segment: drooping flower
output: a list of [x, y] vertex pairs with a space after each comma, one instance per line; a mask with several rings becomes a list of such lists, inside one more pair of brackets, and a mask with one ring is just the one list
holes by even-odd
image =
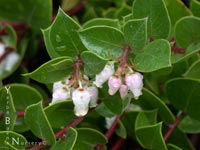
[[108, 81], [109, 91], [108, 91], [110, 95], [114, 95], [119, 89], [122, 83], [121, 78], [116, 76], [111, 76]]
[[106, 65], [105, 66], [103, 70], [98, 74], [96, 75], [94, 84], [98, 87], [100, 87], [101, 89], [102, 86], [110, 77], [111, 76], [113, 75], [115, 71], [114, 68], [114, 63], [112, 62]]
[[92, 86], [90, 88], [89, 86], [86, 90], [89, 92], [90, 96], [90, 104], [89, 102], [90, 108], [96, 107], [97, 106], [98, 94], [98, 89], [96, 87]]
[[15, 52], [12, 52], [6, 57], [5, 62], [6, 62], [5, 65], [5, 69], [6, 71], [10, 71], [13, 67], [18, 61], [20, 59], [19, 55]]
[[123, 99], [125, 99], [128, 93], [128, 89], [129, 90], [127, 86], [128, 85], [122, 84], [120, 87], [120, 91], [119, 89], [120, 93], [120, 97]]
[[77, 88], [79, 89], [75, 89], [72, 93], [72, 98], [75, 108], [74, 106], [75, 115], [80, 117], [86, 115], [89, 109], [89, 107], [90, 97], [91, 97], [89, 92], [86, 90], [82, 88]]
[[133, 72], [135, 73], [130, 73], [126, 74], [125, 79], [126, 84], [133, 94], [134, 98], [137, 99], [138, 99], [139, 96], [143, 94], [142, 93], [141, 91], [143, 86], [143, 75], [138, 72]]
[[53, 92], [52, 99], [52, 103], [63, 100], [66, 100], [70, 98], [71, 97], [70, 94], [70, 90], [68, 89], [67, 89], [62, 88], [58, 89]]
[[5, 52], [5, 45], [2, 43], [0, 43], [0, 58]]

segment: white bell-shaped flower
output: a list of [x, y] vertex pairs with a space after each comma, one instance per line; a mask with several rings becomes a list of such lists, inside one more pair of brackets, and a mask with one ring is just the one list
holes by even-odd
[[122, 83], [121, 78], [116, 76], [111, 76], [108, 81], [109, 91], [107, 92], [111, 95], [114, 95], [119, 89]]
[[53, 92], [52, 99], [52, 103], [59, 101], [66, 100], [70, 98], [71, 97], [70, 93], [70, 89], [60, 88], [58, 89], [57, 89]]
[[20, 59], [19, 55], [15, 52], [11, 52], [6, 58], [5, 61], [6, 61], [5, 65], [5, 69], [6, 71], [10, 71], [13, 67], [19, 60]]
[[0, 58], [5, 52], [5, 45], [2, 43], [0, 43]]
[[86, 90], [89, 92], [90, 96], [90, 104], [89, 102], [90, 108], [96, 107], [97, 106], [98, 94], [98, 89], [96, 87], [92, 86], [90, 88], [89, 86]]
[[113, 75], [115, 71], [114, 68], [114, 63], [112, 63], [114, 62], [110, 63], [106, 65], [105, 66], [103, 70], [98, 74], [96, 75], [94, 84], [98, 87], [102, 87], [102, 86], [110, 77], [111, 76]]
[[53, 87], [53, 92], [59, 89], [61, 89], [65, 86], [64, 85], [62, 81], [57, 81], [59, 82], [54, 82]]
[[90, 97], [91, 97], [89, 92], [86, 90], [82, 88], [78, 88], [80, 89], [75, 89], [72, 93], [72, 99], [75, 106], [74, 108], [75, 114], [75, 115], [80, 117], [86, 115], [89, 109], [88, 106], [89, 108]]
[[137, 72], [129, 74], [126, 74], [125, 79], [126, 84], [133, 94], [135, 99], [138, 99], [139, 96], [142, 95], [143, 79], [143, 75]]
[[122, 84], [120, 87], [120, 91], [119, 89], [120, 93], [120, 95], [122, 99], [125, 99], [128, 93], [128, 89], [129, 90], [127, 85]]

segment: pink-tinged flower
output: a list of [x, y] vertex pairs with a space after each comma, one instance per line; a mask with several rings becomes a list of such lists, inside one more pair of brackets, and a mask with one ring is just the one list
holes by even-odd
[[19, 55], [15, 52], [10, 53], [6, 58], [5, 61], [6, 61], [5, 65], [5, 69], [6, 71], [10, 71], [13, 67], [18, 61], [20, 59]]
[[61, 88], [58, 89], [53, 92], [52, 99], [52, 103], [59, 101], [66, 100], [70, 98], [71, 97], [70, 94], [70, 90]]
[[109, 78], [108, 84], [109, 88], [109, 91], [108, 91], [110, 95], [114, 95], [119, 89], [122, 83], [121, 78], [120, 77], [112, 76]]
[[83, 116], [87, 114], [90, 100], [90, 95], [88, 91], [84, 89], [78, 88], [80, 89], [75, 89], [72, 93], [72, 99], [75, 106], [74, 108], [75, 114], [75, 115], [81, 117], [79, 116]]
[[0, 43], [0, 58], [5, 52], [5, 45], [2, 43]]
[[128, 89], [129, 90], [127, 86], [127, 85], [122, 84], [120, 87], [120, 91], [119, 89], [120, 93], [120, 95], [122, 99], [125, 99], [128, 93]]
[[89, 92], [90, 96], [90, 104], [89, 102], [90, 108], [96, 107], [97, 106], [98, 94], [98, 89], [96, 87], [92, 86], [90, 88], [89, 86], [86, 90]]
[[109, 65], [108, 63], [100, 73], [96, 75], [94, 84], [98, 87], [100, 87], [101, 89], [102, 86], [110, 77], [111, 76], [113, 75], [115, 71], [114, 68], [114, 63], [110, 63]]
[[64, 83], [63, 85], [62, 81], [57, 81], [59, 82], [54, 82], [53, 87], [53, 92], [59, 89], [62, 89], [64, 87]]
[[141, 91], [143, 86], [143, 75], [137, 72], [130, 74], [126, 74], [125, 79], [126, 84], [133, 94], [135, 99], [138, 99], [139, 96], [143, 94], [142, 93]]

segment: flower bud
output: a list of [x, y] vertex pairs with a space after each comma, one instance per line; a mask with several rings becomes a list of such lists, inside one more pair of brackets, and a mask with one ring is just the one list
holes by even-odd
[[87, 114], [89, 108], [88, 107], [90, 100], [90, 95], [88, 91], [84, 89], [77, 89], [73, 91], [72, 95], [72, 99], [75, 106], [74, 108], [75, 114], [75, 115], [81, 117], [79, 116], [83, 116]]
[[60, 89], [56, 89], [53, 93], [52, 98], [53, 96], [52, 100], [52, 104], [53, 103], [57, 101], [61, 101], [59, 100], [63, 101], [61, 100], [66, 100], [70, 98], [70, 90], [61, 88]]
[[126, 84], [133, 94], [135, 99], [138, 99], [139, 96], [143, 94], [142, 93], [141, 91], [143, 86], [143, 75], [137, 72], [136, 73], [128, 74], [126, 74], [125, 79]]
[[92, 86], [93, 87], [88, 87], [87, 90], [89, 92], [90, 96], [90, 108], [96, 107], [97, 106], [98, 94], [98, 89], [96, 87]]
[[98, 87], [102, 87], [102, 86], [109, 78], [109, 77], [113, 75], [115, 71], [114, 68], [114, 63], [110, 63], [109, 65], [108, 63], [100, 73], [96, 75], [94, 84]]
[[109, 78], [108, 84], [109, 88], [109, 91], [108, 91], [110, 95], [114, 95], [119, 89], [121, 85], [122, 81], [121, 83], [121, 78], [120, 77], [112, 76]]
[[120, 95], [122, 99], [125, 99], [128, 93], [128, 89], [129, 90], [127, 86], [127, 85], [122, 84], [120, 87], [120, 91], [119, 89], [120, 93]]
[[5, 52], [5, 45], [2, 43], [0, 43], [0, 58]]

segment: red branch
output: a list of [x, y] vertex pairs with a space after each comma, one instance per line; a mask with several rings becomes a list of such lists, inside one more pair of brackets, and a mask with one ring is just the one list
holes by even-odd
[[112, 146], [111, 150], [120, 150], [120, 148], [125, 139], [124, 139], [120, 137], [119, 137], [115, 144]]
[[[17, 117], [24, 117], [24, 111], [18, 111], [20, 112], [16, 112]], [[4, 116], [5, 115], [1, 113], [0, 115], [0, 119], [3, 119]]]
[[[110, 138], [113, 134], [118, 126], [118, 124], [120, 120], [122, 117], [122, 115], [118, 115], [114, 121], [112, 125], [107, 131], [105, 134], [105, 136], [109, 141]], [[96, 148], [96, 150], [102, 150], [104, 146], [105, 145], [97, 145]]]
[[164, 141], [166, 142], [169, 138], [178, 125], [182, 120], [185, 116], [186, 115], [183, 111], [177, 118], [175, 122], [174, 121], [174, 125], [173, 123], [172, 125], [169, 129], [164, 136]]
[[[66, 134], [67, 130], [71, 127], [73, 127], [79, 124], [85, 117], [84, 115], [83, 117], [79, 117], [70, 122], [68, 125], [61, 130], [55, 134], [56, 139], [61, 138]], [[39, 150], [44, 147], [46, 142], [45, 141], [41, 141], [43, 142], [40, 142], [40, 144], [33, 147], [28, 150]]]

